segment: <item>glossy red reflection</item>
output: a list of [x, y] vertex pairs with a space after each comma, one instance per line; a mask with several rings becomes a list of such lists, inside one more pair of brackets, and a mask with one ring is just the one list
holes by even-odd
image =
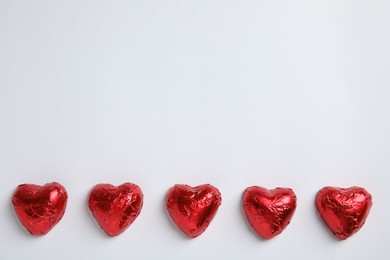
[[218, 189], [211, 185], [207, 184], [193, 187], [186, 185], [176, 185], [169, 190], [166, 199], [167, 209], [173, 221], [180, 229], [184, 233], [191, 238], [195, 238], [204, 232], [214, 217], [221, 203], [221, 195]]
[[139, 214], [142, 208], [143, 202], [143, 194], [141, 190], [137, 185], [130, 183], [125, 183], [119, 186], [114, 186], [110, 184], [99, 184], [93, 187], [90, 193], [88, 202], [89, 204], [89, 208], [97, 222], [104, 232], [109, 236], [117, 236], [123, 232], [132, 224]]
[[58, 183], [54, 182], [53, 183], [49, 183], [42, 186], [31, 184], [25, 184], [19, 185], [13, 195], [12, 202], [16, 213], [22, 225], [33, 235], [46, 235], [61, 219], [65, 212], [68, 196], [64, 187]]
[[296, 208], [296, 197], [292, 189], [286, 188], [278, 188], [271, 190], [256, 186], [253, 186], [246, 189], [243, 194], [242, 203], [243, 208], [248, 221], [251, 226], [258, 235], [264, 239], [270, 239], [281, 233], [287, 226], [291, 220]]
[[316, 200], [316, 207], [320, 216], [326, 225], [333, 234], [340, 239], [344, 240], [346, 239], [358, 231], [363, 226], [372, 206], [372, 197], [365, 189], [358, 187], [345, 188], [329, 187], [325, 187], [317, 193]]

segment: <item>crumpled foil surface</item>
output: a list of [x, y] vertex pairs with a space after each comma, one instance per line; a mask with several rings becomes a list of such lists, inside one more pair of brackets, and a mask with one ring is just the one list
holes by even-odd
[[222, 200], [219, 190], [211, 185], [207, 184], [194, 187], [186, 185], [176, 185], [168, 191], [166, 199], [167, 210], [173, 221], [179, 228], [180, 230], [190, 238], [195, 238], [204, 232], [207, 228], [217, 212]]
[[91, 191], [88, 200], [89, 208], [101, 229], [109, 236], [116, 236], [124, 232], [134, 221], [139, 215], [143, 205], [143, 194], [140, 188], [136, 185], [132, 183], [125, 183], [119, 186], [114, 186], [110, 184], [99, 184], [94, 186]]
[[12, 202], [16, 213], [22, 225], [28, 230], [30, 234], [38, 236], [47, 234], [62, 218], [65, 212], [67, 203], [68, 196], [64, 187], [58, 183], [54, 182], [41, 186], [33, 184], [25, 184], [19, 185], [13, 195]]
[[331, 232], [333, 234], [338, 238], [344, 240], [360, 230], [364, 224], [372, 206], [372, 197], [365, 189], [358, 187], [345, 188], [329, 187], [325, 187], [317, 193], [315, 204], [318, 212], [325, 224]]

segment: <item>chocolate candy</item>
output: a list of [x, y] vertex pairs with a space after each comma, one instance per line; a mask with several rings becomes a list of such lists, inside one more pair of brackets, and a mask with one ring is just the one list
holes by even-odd
[[286, 188], [278, 188], [271, 190], [256, 186], [252, 186], [247, 188], [243, 193], [242, 204], [245, 214], [250, 225], [259, 236], [264, 239], [270, 239], [281, 233], [287, 226], [290, 222], [296, 208], [296, 197], [292, 189]]
[[45, 235], [61, 220], [65, 212], [68, 196], [64, 187], [56, 182], [49, 183], [42, 186], [31, 184], [23, 184], [18, 186], [12, 197], [12, 202], [16, 213], [22, 225], [33, 235]]
[[101, 229], [109, 236], [116, 236], [122, 233], [132, 224], [139, 214], [142, 208], [143, 202], [143, 194], [141, 190], [137, 185], [130, 183], [125, 183], [117, 187], [110, 184], [99, 184], [93, 187], [90, 193], [88, 202], [89, 208]]
[[191, 238], [195, 238], [204, 232], [214, 217], [221, 203], [221, 195], [217, 188], [211, 185], [207, 184], [194, 187], [186, 185], [176, 185], [169, 190], [166, 199], [167, 210], [173, 221], [185, 235]]
[[372, 197], [365, 189], [358, 187], [345, 188], [329, 187], [323, 187], [317, 194], [315, 203], [318, 213], [330, 231], [338, 238], [344, 240], [360, 230], [360, 229], [364, 224], [367, 217], [372, 206]]

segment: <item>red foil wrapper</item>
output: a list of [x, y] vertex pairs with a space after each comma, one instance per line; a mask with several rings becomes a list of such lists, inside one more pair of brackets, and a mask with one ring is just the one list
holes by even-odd
[[278, 188], [271, 190], [256, 186], [253, 186], [246, 189], [243, 194], [242, 204], [245, 214], [250, 225], [259, 236], [264, 239], [270, 239], [281, 233], [287, 226], [291, 220], [296, 208], [296, 196], [292, 189], [286, 188]]
[[88, 202], [89, 208], [101, 229], [109, 236], [116, 236], [124, 232], [134, 221], [140, 213], [143, 203], [143, 194], [141, 190], [137, 185], [130, 183], [125, 183], [117, 187], [110, 184], [99, 184], [93, 187], [90, 193]]
[[47, 234], [62, 218], [65, 212], [66, 208], [68, 195], [64, 187], [56, 182], [49, 183], [42, 186], [31, 184], [25, 184], [19, 185], [13, 195], [12, 202], [16, 213], [22, 225], [33, 235], [39, 236]]
[[372, 206], [372, 197], [365, 189], [358, 187], [345, 188], [329, 187], [323, 187], [317, 194], [315, 203], [318, 213], [330, 231], [338, 238], [342, 240], [346, 239], [358, 231], [363, 226]]
[[214, 217], [221, 203], [221, 195], [218, 189], [211, 185], [207, 184], [194, 187], [186, 185], [176, 185], [169, 190], [167, 194], [166, 201], [167, 209], [174, 223], [178, 226], [180, 230], [190, 238], [195, 238], [204, 232]]

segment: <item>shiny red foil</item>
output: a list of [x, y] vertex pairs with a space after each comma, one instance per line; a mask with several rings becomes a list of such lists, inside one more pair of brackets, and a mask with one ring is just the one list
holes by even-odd
[[169, 190], [167, 194], [166, 201], [167, 209], [174, 223], [178, 226], [181, 231], [191, 238], [195, 238], [205, 231], [217, 212], [218, 209], [221, 204], [221, 195], [218, 189], [211, 185], [207, 184], [194, 187], [186, 185], [176, 185]]
[[23, 184], [18, 186], [12, 197], [12, 202], [16, 213], [22, 225], [33, 235], [39, 236], [47, 234], [62, 218], [65, 212], [66, 208], [68, 195], [64, 187], [58, 183], [54, 182], [53, 183], [49, 183], [42, 186], [31, 184]]
[[130, 183], [125, 183], [119, 186], [114, 186], [110, 184], [99, 184], [93, 187], [90, 193], [88, 202], [89, 208], [101, 229], [109, 236], [116, 236], [124, 232], [134, 221], [140, 213], [143, 203], [143, 194], [141, 190], [137, 185]]
[[245, 214], [250, 225], [259, 236], [264, 239], [270, 239], [281, 233], [287, 226], [291, 220], [296, 208], [296, 196], [292, 190], [288, 188], [278, 188], [271, 190], [256, 186], [252, 186], [247, 188], [243, 193], [242, 204]]
[[372, 206], [372, 197], [365, 189], [358, 187], [345, 188], [329, 187], [325, 187], [317, 193], [315, 204], [320, 216], [332, 234], [333, 234], [340, 239], [344, 240], [346, 239], [358, 231], [363, 226]]

